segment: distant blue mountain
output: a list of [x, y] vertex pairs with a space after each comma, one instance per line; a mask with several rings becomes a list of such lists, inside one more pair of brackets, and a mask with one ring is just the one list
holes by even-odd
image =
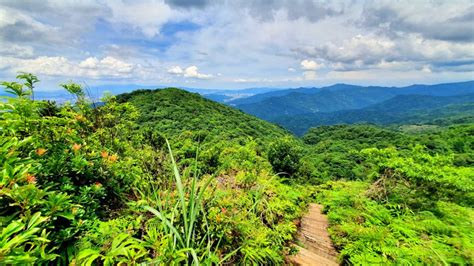
[[343, 110], [332, 112], [323, 112], [294, 115], [285, 115], [271, 119], [270, 121], [278, 124], [298, 135], [303, 135], [309, 128], [324, 125], [346, 124], [369, 123], [382, 125], [393, 124], [427, 124], [442, 124], [446, 121], [451, 121], [446, 124], [474, 122], [474, 94], [466, 94], [468, 95], [444, 96], [410, 95], [399, 95], [387, 100], [361, 109]]
[[367, 87], [343, 84], [337, 84], [332, 86], [320, 88], [304, 88], [281, 90], [230, 101], [227, 103], [245, 112], [267, 120], [272, 120], [280, 117], [323, 112], [324, 113], [363, 108], [387, 100], [399, 95], [451, 96], [469, 94], [474, 93], [474, 81], [452, 83], [432, 85], [413, 85], [405, 87], [387, 87], [369, 86]]

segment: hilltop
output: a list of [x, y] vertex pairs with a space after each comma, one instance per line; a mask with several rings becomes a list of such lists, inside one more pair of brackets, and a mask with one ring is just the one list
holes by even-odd
[[257, 118], [225, 105], [206, 99], [196, 93], [192, 93], [176, 88], [165, 88], [167, 89], [149, 90], [140, 90], [130, 93], [118, 95], [117, 98], [118, 102], [128, 102], [137, 107], [140, 112], [140, 116], [138, 121], [141, 125], [153, 128], [165, 135], [169, 138], [176, 137], [187, 131], [200, 136], [201, 140], [212, 141], [216, 138], [220, 140], [232, 140], [240, 138], [251, 138], [260, 141], [267, 141], [290, 134], [286, 130], [276, 125]]

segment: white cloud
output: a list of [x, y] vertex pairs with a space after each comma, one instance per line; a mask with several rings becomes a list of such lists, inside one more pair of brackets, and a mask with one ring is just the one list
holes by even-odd
[[300, 48], [298, 52], [304, 55], [320, 58], [330, 63], [329, 65], [335, 70], [344, 70], [348, 71], [356, 69], [376, 69], [383, 68], [400, 69], [400, 65], [408, 70], [412, 69], [418, 65], [423, 65], [427, 62], [450, 62], [474, 60], [474, 55], [472, 52], [474, 48], [474, 44], [470, 43], [454, 43], [438, 40], [427, 40], [415, 35], [411, 35], [401, 39], [397, 38], [393, 39], [381, 36], [377, 36], [373, 34], [363, 35], [359, 34], [351, 38], [338, 43], [332, 42], [328, 42], [320, 46]]
[[183, 69], [179, 66], [175, 66], [173, 67], [168, 69], [168, 73], [177, 75], [182, 74], [183, 74]]
[[304, 60], [300, 63], [302, 71], [303, 70], [307, 70], [312, 71], [320, 69], [323, 67], [323, 64], [320, 64], [312, 60]]
[[86, 59], [79, 63], [79, 67], [83, 68], [96, 69], [100, 62], [96, 57], [90, 57]]
[[182, 76], [188, 78], [205, 79], [209, 79], [213, 77], [213, 75], [200, 73], [198, 67], [194, 65], [188, 67], [184, 69], [179, 66], [175, 66], [168, 69], [168, 73], [175, 75]]
[[160, 33], [161, 26], [171, 19], [176, 17], [178, 12], [173, 10], [166, 4], [162, 1], [159, 0], [155, 1], [132, 1], [127, 2], [112, 0], [108, 1], [108, 6], [112, 11], [112, 17], [108, 19], [117, 23], [124, 23], [132, 26], [140, 30], [148, 38], [154, 37]]
[[199, 73], [198, 70], [199, 69], [195, 66], [191, 66], [187, 68], [186, 68], [184, 72], [184, 77], [188, 77], [202, 79], [208, 79], [212, 77], [212, 75]]
[[432, 71], [429, 65], [424, 65], [421, 69], [422, 72], [427, 73], [431, 73]]
[[0, 67], [9, 68], [14, 71], [24, 71], [34, 73], [38, 75], [44, 75], [68, 77], [76, 77], [97, 79], [100, 78], [127, 78], [135, 75], [140, 76], [140, 71], [144, 71], [141, 66], [132, 64], [113, 57], [105, 57], [101, 59], [90, 57], [78, 62], [72, 61], [65, 57], [55, 57], [42, 56], [32, 59], [21, 59], [9, 57], [0, 57], [0, 62], [4, 62]]
[[288, 72], [295, 72], [296, 70], [294, 68], [290, 67], [289, 69], [288, 67]]

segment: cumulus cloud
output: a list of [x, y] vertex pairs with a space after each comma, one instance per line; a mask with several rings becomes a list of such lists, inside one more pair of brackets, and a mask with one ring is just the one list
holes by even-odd
[[453, 43], [437, 40], [426, 40], [418, 36], [410, 36], [403, 39], [390, 39], [386, 37], [381, 37], [373, 35], [357, 35], [338, 44], [334, 43], [328, 43], [314, 47], [305, 47], [295, 50], [300, 54], [317, 58], [330, 62], [333, 68], [340, 70], [353, 70], [359, 68], [367, 68], [388, 65], [380, 63], [395, 62], [409, 62], [423, 64], [427, 62], [452, 62], [461, 61], [471, 64], [474, 59], [474, 54], [471, 52], [474, 48], [474, 44], [470, 43]]
[[312, 70], [312, 71], [320, 69], [323, 67], [323, 64], [320, 64], [312, 60], [308, 60], [306, 59], [302, 61], [301, 61], [300, 65], [302, 70]]
[[102, 78], [122, 78], [131, 77], [135, 75], [139, 75], [139, 71], [142, 70], [141, 66], [128, 63], [116, 58], [110, 57], [105, 57], [101, 59], [90, 57], [78, 62], [72, 61], [65, 57], [60, 56], [56, 57], [41, 56], [33, 59], [20, 59], [8, 57], [0, 57], [0, 58], [3, 63], [0, 67], [6, 68], [10, 68], [14, 71], [26, 71], [40, 75], [44, 75], [68, 77], [72, 77], [91, 78], [95, 79]]
[[208, 74], [204, 74], [199, 72], [198, 67], [193, 65], [183, 69], [179, 66], [175, 66], [168, 69], [168, 73], [175, 75], [182, 76], [188, 78], [204, 79], [208, 79], [212, 78], [212, 75]]
[[175, 66], [173, 67], [169, 69], [168, 68], [168, 73], [173, 74], [180, 75], [178, 74], [183, 74], [184, 71], [183, 70], [180, 66]]

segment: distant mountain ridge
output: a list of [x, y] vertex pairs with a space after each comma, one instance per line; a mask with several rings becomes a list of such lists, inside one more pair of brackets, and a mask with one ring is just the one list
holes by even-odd
[[474, 81], [468, 81], [466, 82], [451, 83], [431, 85], [413, 85], [405, 87], [387, 87], [371, 86], [367, 87], [343, 84], [337, 84], [332, 86], [321, 88], [305, 88], [285, 90], [260, 94], [246, 98], [228, 102], [228, 104], [248, 113], [264, 119], [271, 120], [281, 116], [295, 115], [312, 113], [327, 112], [332, 112], [344, 110], [358, 109], [390, 99], [398, 95], [450, 96], [474, 93]]
[[[457, 94], [465, 94], [470, 92], [463, 91], [466, 86], [472, 88], [474, 81], [464, 81], [466, 82], [445, 83], [430, 85], [418, 84], [402, 87], [398, 87], [390, 86], [392, 87], [376, 86], [363, 86], [340, 83], [319, 88], [315, 87], [306, 87], [283, 89], [257, 94], [253, 96], [236, 100], [230, 102], [231, 105], [238, 105], [258, 102], [267, 98], [284, 96], [293, 93], [314, 94], [324, 90], [334, 91], [338, 91], [352, 89], [359, 89], [364, 88], [372, 90], [373, 89], [381, 89], [390, 91], [394, 90], [398, 94], [397, 90], [403, 90], [403, 94], [415, 94], [419, 93], [424, 94], [431, 95], [433, 89], [437, 90], [449, 88], [453, 86], [459, 87], [462, 90], [457, 92]], [[441, 96], [441, 94], [435, 94]]]
[[[449, 96], [406, 95], [399, 95], [387, 100], [361, 109], [343, 110], [332, 112], [309, 113], [297, 115], [282, 116], [269, 120], [282, 126], [291, 131], [297, 135], [303, 135], [310, 127], [325, 125], [367, 123], [384, 125], [393, 124], [425, 123], [444, 124], [444, 119], [457, 123], [470, 122], [474, 121], [474, 93], [465, 95]], [[457, 122], [452, 120], [458, 120]]]

